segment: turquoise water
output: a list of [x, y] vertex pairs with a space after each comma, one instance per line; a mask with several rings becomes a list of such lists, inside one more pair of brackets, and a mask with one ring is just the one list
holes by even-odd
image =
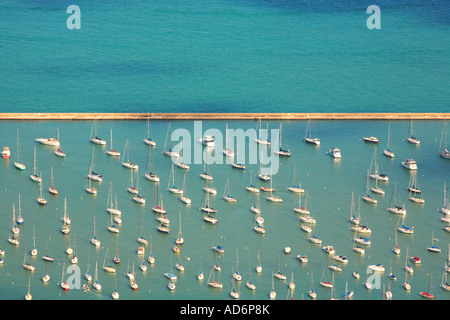
[[[285, 190], [295, 163], [297, 178], [309, 194], [308, 207], [317, 221], [312, 231], [327, 245], [333, 245], [338, 253], [348, 257], [350, 263], [341, 266], [344, 271], [335, 274], [335, 297], [343, 298], [346, 281], [355, 294], [355, 300], [382, 300], [382, 289], [369, 291], [362, 285], [366, 278], [365, 268], [369, 265], [381, 263], [399, 278], [389, 284], [396, 300], [420, 300], [419, 291], [428, 290], [429, 274], [433, 275], [433, 291], [437, 299], [448, 299], [450, 294], [439, 288], [450, 235], [444, 231], [438, 210], [442, 207], [444, 181], [449, 185], [450, 162], [437, 155], [443, 123], [439, 121], [415, 121], [414, 128], [422, 143], [417, 147], [405, 142], [410, 124], [406, 121], [391, 121], [391, 148], [396, 154], [395, 160], [378, 156], [380, 171], [389, 175], [391, 181], [380, 184], [386, 192], [386, 196], [375, 196], [379, 201], [376, 206], [361, 203], [361, 220], [372, 229], [371, 244], [363, 257], [352, 251], [353, 232], [348, 231], [352, 191], [356, 197], [363, 196], [367, 170], [370, 166], [375, 146], [361, 141], [364, 136], [376, 136], [382, 141], [376, 152], [382, 152], [387, 134], [388, 123], [384, 121], [315, 121], [312, 129], [321, 140], [320, 148], [302, 143], [306, 125], [304, 121], [283, 121], [283, 146], [291, 149], [292, 157], [281, 159], [279, 172], [273, 177], [273, 186], [284, 203], [276, 204], [260, 199], [266, 235], [257, 234], [252, 229], [255, 215], [248, 209], [253, 203], [253, 196], [243, 188], [249, 182], [250, 166], [243, 172], [224, 165], [214, 164], [209, 167], [218, 195], [211, 197], [211, 205], [218, 210], [219, 223], [215, 226], [205, 223], [199, 208], [202, 202], [204, 181], [198, 175], [203, 172], [203, 164], [192, 164], [186, 174], [187, 194], [192, 200], [191, 206], [186, 206], [166, 190], [172, 165], [170, 159], [162, 154], [168, 121], [152, 121], [151, 132], [158, 145], [152, 151], [152, 168], [161, 178], [160, 187], [173, 231], [169, 235], [158, 232], [156, 217], [151, 209], [156, 185], [143, 177], [148, 157], [148, 147], [142, 142], [147, 130], [145, 121], [99, 121], [97, 134], [107, 140], [112, 127], [115, 148], [123, 153], [125, 142], [129, 139], [130, 159], [139, 165], [139, 190], [147, 200], [145, 207], [134, 203], [126, 190], [130, 182], [130, 171], [120, 166], [120, 159], [113, 159], [103, 153], [108, 147], [95, 146], [95, 168], [104, 178], [102, 184], [95, 184], [99, 193], [95, 198], [84, 191], [93, 148], [89, 138], [93, 122], [18, 122], [0, 122], [0, 145], [11, 147], [11, 160], [1, 160], [0, 221], [0, 248], [6, 251], [4, 264], [0, 265], [0, 299], [23, 299], [27, 291], [29, 272], [21, 267], [26, 252], [27, 260], [37, 268], [31, 275], [31, 293], [34, 299], [110, 299], [117, 278], [117, 287], [122, 299], [230, 299], [232, 269], [235, 265], [235, 253], [237, 248], [239, 259], [238, 269], [243, 278], [240, 288], [241, 299], [267, 299], [271, 288], [271, 272], [276, 271], [278, 258], [281, 272], [290, 279], [292, 270], [296, 286], [294, 299], [307, 298], [312, 272], [318, 299], [330, 299], [330, 290], [319, 285], [323, 269], [335, 262], [317, 246], [307, 241], [307, 235], [302, 231], [296, 215], [292, 210], [298, 196]], [[92, 275], [98, 262], [98, 278], [103, 287], [101, 293], [80, 290], [62, 291], [60, 287], [63, 263], [70, 264], [65, 251], [69, 244], [69, 237], [60, 233], [65, 196], [71, 221], [72, 247], [74, 235], [82, 277], [88, 265]], [[396, 180], [402, 202], [406, 202], [406, 225], [415, 227], [414, 236], [397, 235], [402, 254], [396, 257], [391, 251], [394, 246], [394, 229], [399, 218], [386, 212]], [[409, 171], [399, 166], [407, 158], [414, 158], [419, 166], [418, 181], [427, 202], [422, 206], [409, 202], [406, 190], [410, 177]], [[174, 266], [178, 259], [172, 249], [179, 230], [179, 210], [184, 242], [179, 257], [186, 270], [182, 273], [174, 268], [174, 273], [178, 276], [176, 292], [169, 292], [164, 273], [170, 271], [170, 259]], [[153, 240], [152, 250], [157, 262], [144, 273], [138, 267], [142, 260], [136, 254], [141, 217], [145, 237]], [[116, 192], [123, 219], [119, 234], [109, 233], [110, 216], [105, 210], [111, 181]], [[19, 192], [24, 223], [20, 228], [20, 245], [16, 248], [7, 242], [12, 216], [12, 203], [18, 207]], [[35, 203], [40, 189], [27, 177], [31, 173], [34, 146], [36, 146], [38, 171], [42, 172], [44, 195], [48, 202], [45, 208]], [[215, 290], [206, 285], [215, 258], [211, 246], [222, 245], [226, 251], [217, 261], [223, 270], [214, 276], [225, 285], [222, 290]], [[405, 276], [403, 269], [407, 247], [410, 255], [421, 257], [422, 265], [414, 267], [414, 275], [408, 277], [413, 289], [407, 294], [401, 286]], [[36, 144], [34, 138], [55, 136], [58, 127], [63, 150], [68, 156], [64, 159], [56, 157], [52, 148]], [[109, 247], [109, 265], [115, 253], [117, 239], [121, 262], [115, 276], [102, 270], [106, 252]], [[20, 145], [27, 169], [21, 172], [14, 168], [17, 127], [20, 132]], [[139, 291], [133, 292], [125, 275], [128, 261], [134, 262]], [[230, 178], [230, 192], [238, 199], [235, 205], [221, 200], [227, 178]], [[286, 299], [288, 292], [287, 282], [275, 280], [277, 299]], [[54, 184], [60, 193], [56, 198], [47, 192], [51, 165], [54, 173]], [[431, 243], [432, 231], [443, 253], [434, 255], [425, 250]], [[256, 128], [256, 122], [229, 121], [229, 128]], [[343, 157], [339, 162], [334, 160], [325, 153], [333, 146], [340, 147]], [[204, 121], [203, 128], [225, 129], [225, 121]], [[189, 121], [173, 121], [171, 129], [186, 128], [192, 132], [193, 123]], [[97, 249], [90, 244], [95, 216], [96, 234], [102, 245]], [[181, 188], [184, 171], [175, 167], [175, 184]], [[29, 252], [33, 245], [33, 226], [36, 231], [37, 258], [30, 257]], [[45, 252], [45, 245], [56, 261], [48, 264], [41, 259]], [[257, 179], [258, 165], [253, 165], [253, 182], [258, 186], [269, 185]], [[256, 287], [255, 291], [247, 290], [245, 283], [249, 277], [249, 262], [251, 267], [250, 276]], [[263, 274], [256, 275], [257, 255], [260, 249]], [[309, 262], [303, 265], [296, 260], [296, 254], [307, 254]], [[44, 285], [41, 280], [47, 269], [52, 279]], [[196, 279], [201, 265], [205, 276], [203, 283]], [[362, 275], [360, 280], [354, 280], [350, 273], [356, 270]], [[283, 249], [289, 245], [293, 251], [288, 255], [284, 254]], [[278, 128], [280, 123], [271, 121], [268, 128]], [[380, 282], [387, 287], [388, 279], [383, 275]], [[145, 255], [145, 262], [151, 249], [147, 245]], [[331, 271], [326, 270], [327, 280], [331, 281]]]
[[448, 38], [450, 9], [449, 1], [376, 1], [381, 11], [381, 30], [370, 30], [366, 28], [367, 8], [373, 1], [308, 1], [302, 0], [264, 1], [260, 0], [168, 1], [76, 1], [81, 10], [81, 30], [68, 30], [66, 8], [74, 3], [67, 1], [22, 1], [4, 0], [0, 5], [0, 46], [2, 82], [0, 86], [0, 112], [202, 112], [207, 111], [224, 112], [441, 112], [449, 109], [449, 69], [445, 67], [449, 62], [450, 43]]

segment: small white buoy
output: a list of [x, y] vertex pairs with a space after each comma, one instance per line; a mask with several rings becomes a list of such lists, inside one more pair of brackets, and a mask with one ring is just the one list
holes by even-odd
[[288, 246], [289, 247], [285, 247], [284, 250], [285, 253], [288, 254], [291, 252], [291, 248]]

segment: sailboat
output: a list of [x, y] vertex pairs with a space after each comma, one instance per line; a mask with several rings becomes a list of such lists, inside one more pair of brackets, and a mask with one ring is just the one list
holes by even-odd
[[379, 174], [378, 170], [377, 155], [377, 148], [375, 148], [374, 151], [371, 164], [369, 171], [370, 173], [372, 169], [373, 166], [374, 168], [374, 172], [373, 174], [369, 174], [369, 178], [374, 180], [378, 181], [378, 180], [387, 182], [389, 179], [388, 175], [383, 173]]
[[108, 265], [105, 265], [106, 262], [108, 257], [109, 247], [108, 247], [106, 252], [105, 257], [103, 264], [103, 270], [109, 273], [115, 273], [116, 271], [117, 270], [113, 267]]
[[182, 142], [180, 142], [180, 150], [179, 155], [180, 153], [180, 157], [179, 162], [178, 160], [176, 164], [177, 166], [178, 167], [182, 169], [189, 170], [190, 166], [183, 161], [183, 155], [182, 150], [183, 150], [182, 146]]
[[423, 297], [431, 300], [435, 298], [435, 297], [432, 293], [432, 273], [430, 273], [430, 278], [428, 287], [428, 291], [421, 291], [420, 294]]
[[291, 153], [289, 149], [282, 149], [281, 139], [282, 137], [282, 123], [280, 123], [278, 142], [279, 140], [279, 146], [278, 150], [275, 150], [274, 153], [280, 156], [289, 157], [291, 156]]
[[366, 195], [362, 197], [363, 200], [371, 204], [377, 204], [377, 200], [372, 197], [369, 193], [369, 170], [367, 171], [366, 188]]
[[441, 212], [445, 215], [450, 215], [450, 211], [449, 200], [447, 196], [446, 195], [446, 190], [447, 190], [445, 182], [444, 183], [443, 201], [443, 207], [441, 208]]
[[17, 147], [16, 154], [16, 158], [14, 164], [17, 169], [21, 170], [25, 170], [26, 168], [25, 164], [23, 162], [21, 149], [19, 143], [19, 129], [17, 129], [17, 142], [16, 149]]
[[50, 194], [57, 195], [58, 195], [58, 191], [54, 188], [53, 183], [53, 166], [51, 166], [50, 184], [50, 186], [48, 190]]
[[245, 187], [247, 191], [254, 193], [259, 193], [259, 188], [258, 188], [252, 184], [252, 165], [251, 168], [249, 177], [249, 181], [250, 181], [249, 185]]
[[441, 249], [434, 245], [434, 242], [439, 240], [436, 238], [434, 238], [433, 233], [432, 231], [432, 242], [431, 247], [427, 247], [427, 250], [434, 253], [440, 253], [441, 251]]
[[394, 151], [393, 153], [390, 149], [390, 121], [389, 124], [388, 129], [387, 142], [386, 147], [383, 152], [384, 155], [389, 158], [394, 158], [395, 156]]
[[278, 255], [277, 262], [277, 272], [273, 274], [274, 277], [280, 280], [286, 280], [286, 276], [281, 273], [280, 268], [279, 261], [279, 257]]
[[401, 205], [403, 206], [401, 207], [396, 204], [396, 199], [398, 191], [397, 190], [396, 183], [395, 181], [393, 191], [390, 202], [390, 208], [389, 206], [386, 210], [389, 212], [396, 214], [405, 215], [406, 213], [405, 204]]
[[350, 217], [348, 219], [352, 224], [359, 225], [360, 221], [360, 212], [358, 207], [358, 216], [355, 215], [354, 210], [354, 192], [352, 192], [352, 199], [351, 204]]
[[299, 192], [298, 203], [298, 207], [295, 207], [294, 205], [293, 211], [297, 213], [303, 214], [310, 215], [310, 211], [307, 208], [307, 193], [306, 191], [305, 197], [304, 206], [301, 205], [301, 195]]
[[[448, 273], [446, 269], [447, 267], [446, 263], [444, 263], [443, 275], [442, 277], [441, 284], [441, 288], [446, 291], [450, 291], [450, 285], [447, 280], [447, 273]], [[450, 245], [449, 246], [450, 248]]]
[[144, 143], [150, 146], [156, 147], [156, 142], [152, 139], [150, 137], [150, 118], [148, 114], [147, 115], [147, 137], [144, 139], [143, 140]]
[[30, 301], [28, 300], [32, 300], [32, 296], [30, 292], [30, 286], [31, 276], [29, 273], [28, 289], [28, 291], [25, 297], [25, 300]]
[[249, 261], [249, 277], [247, 282], [246, 283], [247, 288], [249, 288], [251, 290], [256, 290], [256, 286], [255, 285], [251, 280], [251, 265]]
[[103, 178], [102, 175], [98, 174], [99, 173], [94, 172], [94, 145], [92, 149], [92, 154], [91, 163], [89, 169], [88, 175], [87, 176], [89, 180], [97, 181], [98, 182], [102, 182]]
[[48, 254], [48, 250], [47, 241], [46, 242], [45, 255], [41, 258], [45, 261], [50, 262], [54, 262], [54, 258], [52, 257]]
[[256, 214], [260, 214], [261, 213], [259, 197], [259, 193], [258, 193], [254, 195], [254, 204], [250, 208], [251, 211]]
[[95, 216], [94, 216], [93, 233], [93, 237], [91, 239], [91, 244], [92, 244], [97, 247], [99, 247], [101, 243], [96, 237], [95, 222]]
[[[132, 197], [132, 198], [134, 202], [145, 205], [146, 203], [146, 199], [140, 195], [139, 196], [138, 192]], [[136, 184], [135, 191], [138, 191], [138, 176], [138, 172], [136, 172]]]
[[121, 216], [122, 212], [119, 210], [117, 202], [117, 194], [115, 197], [115, 201], [113, 204], [113, 187], [112, 182], [110, 182], [110, 186], [108, 194], [107, 206], [106, 211], [112, 215], [119, 216]]
[[28, 250], [25, 250], [24, 259], [23, 266], [26, 270], [31, 271], [35, 271], [35, 267], [33, 265], [29, 264], [26, 258], [26, 251]]
[[[40, 184], [39, 187], [39, 195], [37, 199], [38, 204], [45, 206], [47, 204], [47, 200], [44, 197], [42, 191], [42, 184]], [[42, 178], [41, 179], [42, 181]]]
[[408, 246], [405, 258], [405, 263], [404, 268], [407, 273], [413, 274], [414, 271], [412, 267], [410, 266], [409, 266], [408, 262], [409, 252], [409, 248]]
[[91, 130], [90, 139], [91, 143], [99, 145], [106, 145], [106, 141], [104, 140], [103, 140], [97, 136], [97, 122], [94, 118], [93, 125]]
[[209, 193], [207, 192], [205, 192], [204, 195], [205, 202], [203, 206], [199, 208], [201, 209], [200, 210], [204, 212], [209, 214], [210, 213], [217, 213], [217, 210], [211, 207], [210, 208], [209, 197]]
[[[410, 227], [405, 226], [404, 223], [405, 216], [403, 214], [402, 218], [403, 220], [401, 228], [399, 225], [399, 222], [396, 228], [397, 230], [398, 231], [402, 233], [412, 235], [414, 232], [414, 226]], [[400, 218], [399, 221], [400, 223]]]
[[42, 182], [42, 178], [37, 175], [37, 164], [36, 151], [36, 147], [34, 147], [33, 165], [32, 173], [29, 177], [32, 181], [40, 183]]
[[115, 276], [115, 289], [111, 295], [114, 300], [120, 299], [119, 298], [120, 296], [117, 290], [117, 279]]
[[447, 122], [445, 119], [441, 136], [440, 146], [439, 147], [439, 151], [440, 157], [442, 157], [444, 159], [450, 160], [450, 152], [447, 148], [446, 137], [446, 126]]
[[395, 248], [393, 250], [394, 254], [399, 255], [401, 252], [400, 248], [398, 246], [397, 236], [397, 232], [396, 228], [394, 232], [395, 234]]
[[182, 190], [183, 190], [183, 192], [180, 196], [180, 201], [181, 201], [186, 204], [189, 205], [191, 204], [191, 199], [188, 197], [187, 196], [186, 178], [186, 174], [184, 174]]
[[164, 208], [163, 203], [162, 194], [159, 193], [159, 188], [157, 183], [155, 190], [155, 192], [153, 204], [152, 208], [153, 212], [160, 214], [164, 214], [167, 212]]
[[230, 187], [229, 184], [230, 186], [229, 178], [227, 178], [227, 181], [225, 186], [224, 193], [222, 199], [228, 202], [233, 202], [233, 203], [237, 202], [236, 198], [230, 195], [229, 191]]
[[182, 237], [181, 224], [181, 209], [179, 212], [179, 226], [180, 224], [178, 236], [176, 240], [175, 241], [176, 245], [182, 245], [184, 242], [184, 238]]
[[167, 156], [172, 157], [180, 157], [180, 153], [176, 151], [173, 151], [172, 148], [168, 147], [170, 148], [167, 150], [166, 149], [167, 141], [170, 131], [171, 126], [171, 122], [169, 122], [167, 132], [164, 146], [163, 151], [162, 153]]
[[18, 234], [20, 233], [20, 229], [16, 226], [15, 209], [15, 205], [13, 202], [13, 212], [12, 223], [11, 232], [14, 234]]
[[153, 148], [149, 148], [149, 151], [147, 164], [148, 172], [145, 173], [145, 175], [146, 179], [155, 182], [159, 182], [160, 180], [160, 179], [156, 174], [152, 172], [151, 167], [152, 167], [152, 163], [151, 150]]
[[64, 281], [65, 265], [65, 261], [63, 262], [62, 277], [61, 283], [60, 285], [63, 290], [68, 291], [70, 288], [68, 284]]
[[312, 299], [316, 299], [317, 297], [317, 295], [314, 289], [313, 284], [313, 270], [311, 270], [311, 288], [308, 292], [308, 294]]
[[121, 153], [113, 149], [113, 144], [112, 131], [112, 127], [110, 130], [110, 150], [105, 151], [106, 154], [113, 157], [119, 157]]
[[[172, 163], [171, 172], [169, 176], [169, 179], [168, 186], [167, 190], [172, 193], [178, 194], [182, 194], [183, 192], [183, 190], [179, 188], [175, 187], [175, 177], [174, 170], [174, 166]], [[169, 185], [173, 184], [172, 185], [172, 186]]]
[[148, 264], [153, 264], [157, 261], [156, 260], [153, 256], [152, 251], [152, 236], [151, 234], [150, 245], [150, 252], [149, 256], [147, 260], [150, 263]]
[[[268, 137], [269, 136], [268, 121], [267, 124], [267, 129], [265, 130], [266, 134], [266, 138], [264, 140], [261, 133], [263, 129], [262, 130], [261, 121], [261, 116], [259, 119], [259, 122], [257, 126], [257, 131], [259, 132], [259, 136], [255, 138], [255, 142], [262, 145], [270, 145], [270, 141]], [[259, 131], [258, 129], [259, 126]]]
[[324, 268], [321, 279], [320, 284], [322, 286], [326, 288], [333, 288], [333, 283], [331, 283], [328, 281], [326, 281], [324, 277], [325, 277], [326, 268]]
[[[233, 168], [239, 169], [241, 170], [245, 170], [246, 167], [245, 164], [243, 164], [235, 162], [231, 164]], [[238, 154], [239, 146], [238, 148], [238, 143], [236, 143], [236, 156], [237, 160], [239, 159]]]
[[[311, 133], [312, 131], [311, 121], [308, 118], [307, 125], [305, 133], [304, 141], [307, 143], [315, 145], [320, 145], [320, 139], [315, 137], [312, 137]], [[309, 132], [309, 136], [308, 134]]]
[[[124, 152], [122, 159], [122, 165], [123, 167], [135, 170], [137, 170], [139, 166], [136, 164], [132, 162], [131, 163], [129, 159], [129, 155], [128, 138], [126, 141]], [[127, 158], [126, 161], [124, 161], [125, 157], [126, 154]]]
[[407, 139], [408, 142], [416, 145], [420, 144], [420, 140], [416, 137], [414, 136], [413, 125], [413, 120], [411, 119], [410, 123], [410, 127], [409, 132], [410, 135]]
[[222, 151], [225, 156], [230, 158], [234, 157], [234, 151], [228, 148], [228, 124], [226, 124], [225, 137], [225, 149]]
[[[221, 289], [223, 288], [223, 284], [220, 282], [215, 280], [214, 277], [214, 268], [212, 268], [207, 282], [208, 286], [209, 286], [213, 288]], [[211, 281], [211, 277], [212, 275], [212, 279]]]
[[96, 195], [97, 194], [97, 190], [96, 188], [92, 186], [91, 179], [87, 178], [87, 182], [86, 184], [85, 191], [90, 194]]
[[35, 238], [35, 228], [33, 225], [33, 248], [30, 253], [32, 257], [33, 256], [36, 256], [38, 251], [37, 251], [36, 247]]
[[18, 219], [17, 217], [16, 222], [20, 225], [24, 223], [24, 220], [21, 214], [21, 203], [20, 194], [19, 192], [18, 199], [18, 208], [19, 206], [18, 213]]
[[409, 186], [408, 187], [409, 193], [409, 197], [410, 201], [415, 202], [413, 203], [424, 204], [425, 202], [421, 191], [417, 186], [417, 171], [414, 171], [411, 177]]
[[[301, 183], [300, 186], [297, 186], [295, 182], [296, 178], [295, 171], [296, 173], [296, 164], [294, 163], [293, 173], [290, 178], [289, 181], [287, 189], [288, 191], [296, 193], [304, 193], [305, 190], [301, 188]], [[291, 179], [292, 181], [292, 187], [291, 184]]]
[[272, 180], [274, 179], [271, 179], [270, 194], [270, 196], [265, 196], [266, 200], [277, 203], [281, 203], [283, 201], [281, 197], [274, 195], [273, 194], [273, 190], [274, 190], [272, 186]]
[[100, 283], [98, 281], [98, 276], [97, 272], [98, 268], [98, 264], [96, 261], [96, 266], [95, 270], [94, 279], [93, 288], [98, 291], [101, 291], [102, 287]]

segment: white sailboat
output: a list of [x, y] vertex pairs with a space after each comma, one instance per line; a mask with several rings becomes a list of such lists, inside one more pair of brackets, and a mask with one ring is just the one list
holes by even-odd
[[301, 195], [299, 192], [298, 201], [298, 207], [295, 207], [294, 205], [293, 211], [297, 213], [308, 215], [310, 215], [310, 211], [307, 208], [307, 193], [306, 191], [304, 204], [302, 207], [301, 200]]
[[352, 191], [352, 198], [351, 205], [350, 216], [348, 220], [349, 220], [352, 224], [359, 225], [360, 221], [360, 215], [359, 206], [358, 209], [358, 215], [355, 215], [354, 210], [354, 194]]
[[[255, 142], [262, 145], [270, 145], [269, 135], [268, 122], [267, 123], [267, 129], [265, 130], [266, 134], [266, 136], [264, 139], [262, 136], [262, 129], [263, 131], [261, 124], [261, 116], [259, 119], [259, 122], [257, 126], [257, 132], [259, 133], [257, 137], [255, 138]], [[259, 131], [258, 129], [259, 127]]]
[[447, 190], [445, 182], [444, 183], [443, 200], [443, 207], [441, 208], [441, 212], [445, 215], [450, 215], [450, 212], [449, 199], [446, 195], [446, 190]]
[[[214, 268], [212, 268], [207, 282], [208, 286], [212, 287], [213, 288], [221, 289], [223, 288], [223, 284], [220, 282], [215, 280], [214, 277]], [[212, 275], [212, 280], [211, 278]]]
[[[242, 164], [240, 163], [235, 162], [231, 164], [233, 168], [243, 170], [245, 170], [246, 167], [245, 164]], [[238, 160], [238, 149], [239, 151], [238, 143], [236, 143], [236, 157]]]
[[387, 174], [379, 173], [378, 171], [377, 152], [377, 148], [375, 148], [374, 151], [373, 158], [372, 156], [372, 161], [370, 166], [369, 171], [370, 172], [372, 171], [372, 167], [374, 167], [374, 173], [370, 173], [369, 174], [369, 178], [374, 180], [378, 181], [378, 180], [386, 182], [389, 181], [389, 178]]
[[397, 230], [394, 231], [395, 235], [395, 246], [393, 250], [394, 254], [399, 255], [401, 252], [400, 248], [398, 246], [397, 234]]
[[260, 214], [261, 213], [259, 197], [259, 193], [258, 193], [254, 195], [254, 204], [250, 208], [251, 211], [256, 214]]
[[247, 191], [254, 193], [259, 193], [259, 188], [258, 188], [252, 184], [252, 176], [253, 178], [252, 171], [252, 165], [251, 168], [249, 176], [249, 185], [245, 187]]
[[[304, 193], [305, 191], [301, 186], [297, 186], [295, 181], [296, 179], [296, 174], [295, 176], [296, 168], [296, 164], [294, 163], [293, 173], [290, 178], [289, 181], [287, 189], [288, 191], [296, 193]], [[292, 186], [291, 183], [291, 179], [292, 181]]]
[[424, 204], [425, 202], [421, 190], [418, 188], [417, 183], [417, 171], [414, 171], [411, 176], [410, 183], [407, 189], [408, 189], [409, 193], [409, 197], [410, 201], [415, 202], [413, 203]]
[[42, 178], [37, 175], [37, 164], [36, 151], [36, 147], [34, 147], [34, 150], [33, 163], [32, 173], [29, 177], [32, 181], [40, 183], [42, 182]]
[[63, 262], [62, 277], [61, 283], [60, 285], [63, 290], [68, 291], [70, 288], [68, 284], [64, 281], [65, 265], [65, 261]]
[[386, 147], [383, 152], [384, 155], [389, 158], [394, 158], [395, 156], [394, 151], [393, 153], [390, 149], [390, 121], [389, 124], [388, 129], [387, 142]]
[[96, 261], [96, 266], [95, 270], [94, 279], [93, 288], [98, 291], [101, 291], [102, 287], [100, 283], [98, 281], [98, 276], [97, 272], [98, 268], [98, 264]]
[[367, 202], [371, 204], [377, 204], [377, 200], [372, 197], [369, 193], [369, 170], [367, 171], [366, 188], [366, 195], [362, 196], [362, 199]]
[[[122, 159], [122, 166], [129, 169], [137, 170], [139, 166], [136, 164], [132, 162], [131, 163], [129, 159], [129, 155], [128, 138], [126, 141], [124, 152]], [[124, 161], [125, 159], [125, 154], [127, 158], [126, 161]]]
[[163, 195], [159, 193], [159, 184], [157, 184], [155, 190], [155, 192], [153, 204], [152, 208], [153, 212], [160, 214], [164, 214], [167, 212], [164, 208], [162, 196]]
[[106, 252], [105, 257], [102, 268], [103, 268], [103, 270], [109, 273], [115, 273], [116, 271], [116, 269], [112, 266], [106, 265], [106, 263], [108, 256], [109, 251], [109, 247], [108, 247]]
[[102, 139], [97, 136], [97, 122], [94, 118], [93, 125], [91, 130], [90, 139], [91, 143], [99, 145], [106, 145], [106, 141]]
[[410, 127], [409, 132], [410, 135], [407, 139], [408, 142], [416, 145], [420, 144], [420, 140], [416, 137], [414, 136], [413, 125], [413, 120], [411, 119], [410, 123]]
[[225, 186], [224, 193], [222, 199], [228, 202], [236, 203], [237, 202], [236, 198], [231, 195], [230, 194], [230, 185], [229, 178], [227, 178], [227, 181]]
[[167, 141], [170, 131], [171, 126], [171, 122], [169, 122], [164, 146], [163, 151], [162, 153], [167, 156], [172, 157], [180, 157], [180, 153], [172, 150], [170, 147], [166, 150]]
[[36, 248], [35, 235], [35, 228], [33, 225], [33, 248], [30, 252], [31, 256], [36, 256], [38, 252]]
[[274, 153], [278, 155], [279, 156], [290, 157], [291, 155], [291, 153], [289, 149], [282, 149], [282, 143], [281, 145], [282, 139], [282, 123], [280, 123], [279, 134], [278, 138], [279, 144], [278, 151], [275, 147], [275, 149]]
[[174, 170], [174, 166], [172, 163], [171, 172], [169, 176], [169, 179], [168, 186], [167, 190], [172, 193], [179, 194], [183, 194], [183, 190], [179, 188], [175, 187], [175, 177]]
[[[47, 204], [47, 200], [44, 198], [42, 190], [42, 184], [39, 184], [39, 195], [37, 199], [38, 204], [45, 206]], [[41, 180], [43, 179], [40, 176]]]
[[94, 171], [94, 145], [92, 148], [92, 154], [91, 163], [89, 169], [88, 176], [87, 174], [88, 179], [93, 181], [102, 182], [103, 178], [102, 175], [99, 174]]
[[192, 201], [191, 200], [187, 195], [186, 177], [186, 174], [184, 174], [182, 190], [183, 190], [183, 192], [180, 196], [180, 201], [188, 205], [190, 205]]
[[16, 168], [20, 170], [24, 170], [26, 169], [26, 165], [23, 162], [21, 149], [19, 143], [19, 129], [17, 129], [17, 135], [16, 154], [16, 158], [14, 164]]
[[[65, 158], [66, 156], [66, 154], [58, 147], [55, 151], [54, 149], [54, 154], [59, 157]], [[57, 129], [57, 139], [60, 143], [59, 133], [59, 129]]]
[[150, 137], [150, 118], [148, 114], [147, 115], [147, 137], [144, 139], [143, 140], [144, 143], [150, 146], [154, 147], [156, 146], [156, 142], [152, 139]]
[[24, 220], [21, 213], [21, 201], [20, 194], [19, 192], [18, 199], [18, 219], [17, 217], [16, 222], [20, 225], [24, 223]]
[[274, 195], [273, 196], [273, 191], [272, 180], [274, 179], [271, 179], [270, 196], [265, 196], [266, 200], [267, 200], [271, 202], [277, 203], [281, 203], [283, 201], [281, 197]]
[[50, 194], [54, 195], [58, 195], [58, 190], [54, 188], [53, 181], [53, 166], [51, 166], [50, 184], [50, 185], [48, 190]]
[[387, 211], [395, 214], [404, 215], [406, 214], [405, 204], [403, 202], [403, 205], [401, 207], [397, 205], [396, 200], [397, 195], [398, 191], [397, 190], [396, 183], [395, 181], [393, 191], [390, 202], [390, 206], [386, 209]]
[[91, 179], [87, 178], [87, 182], [86, 184], [85, 191], [90, 194], [96, 195], [97, 194], [97, 190], [96, 188], [92, 186]]
[[225, 137], [225, 149], [222, 151], [225, 156], [228, 157], [233, 158], [234, 156], [234, 151], [228, 148], [228, 124], [226, 124]]
[[312, 137], [312, 130], [311, 121], [308, 119], [307, 125], [305, 133], [304, 141], [307, 143], [312, 144], [317, 146], [320, 145], [320, 139], [316, 137]]
[[440, 253], [441, 251], [442, 250], [438, 247], [434, 245], [435, 240], [436, 241], [440, 241], [436, 238], [434, 238], [433, 233], [432, 231], [432, 242], [430, 247], [427, 247], [427, 250], [434, 253]]
[[146, 179], [155, 182], [159, 182], [160, 180], [160, 179], [156, 174], [152, 172], [152, 160], [151, 149], [153, 148], [149, 148], [149, 151], [147, 165], [148, 172], [145, 173], [145, 175]]
[[114, 195], [112, 182], [110, 182], [110, 186], [108, 194], [107, 206], [106, 211], [112, 215], [117, 216], [121, 216], [122, 213], [118, 206], [117, 199], [117, 193], [115, 197], [115, 202], [113, 202], [113, 197]]
[[447, 122], [445, 119], [442, 132], [441, 137], [439, 149], [439, 155], [444, 159], [450, 160], [450, 150], [447, 149], [446, 136], [446, 126]]
[[414, 232], [414, 226], [410, 227], [408, 227], [404, 225], [405, 216], [404, 214], [401, 218], [402, 218], [402, 226], [399, 226], [400, 219], [399, 217], [399, 221], [396, 228], [397, 230], [398, 231], [404, 234], [407, 234], [412, 235]]
[[91, 244], [97, 247], [99, 247], [101, 243], [96, 237], [95, 219], [95, 217], [94, 215], [93, 231], [93, 237], [91, 239]]
[[110, 150], [105, 151], [106, 154], [113, 157], [118, 157], [120, 156], [120, 152], [117, 152], [119, 151], [113, 149], [113, 144], [112, 131], [112, 127], [110, 130]]
[[213, 180], [213, 178], [211, 174], [209, 172], [209, 165], [206, 165], [206, 162], [204, 162], [204, 172], [200, 174], [200, 177], [205, 180]]

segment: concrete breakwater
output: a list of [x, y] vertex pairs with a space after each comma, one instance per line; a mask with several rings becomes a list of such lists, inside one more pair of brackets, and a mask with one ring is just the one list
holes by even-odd
[[256, 120], [256, 119], [269, 120], [370, 120], [442, 120], [450, 118], [450, 113], [0, 113], [0, 120], [66, 120], [70, 121], [79, 120], [144, 120], [148, 118], [151, 120]]

